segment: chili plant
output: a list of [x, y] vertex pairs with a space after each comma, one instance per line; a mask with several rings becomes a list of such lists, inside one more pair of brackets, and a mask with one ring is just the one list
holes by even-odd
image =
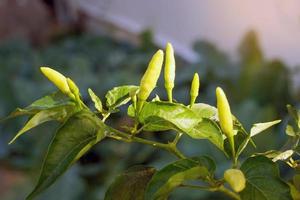
[[[197, 103], [200, 84], [199, 77], [196, 72], [191, 83], [189, 106], [174, 101], [172, 92], [175, 84], [175, 62], [172, 44], [167, 44], [165, 57], [163, 50], [158, 50], [152, 58], [139, 86], [133, 85], [127, 85], [116, 87], [107, 92], [105, 105], [101, 100], [90, 88], [88, 92], [96, 108], [91, 109], [83, 102], [80, 92], [77, 86], [71, 79], [48, 67], [40, 67], [41, 71], [59, 90], [37, 100], [25, 108], [18, 108], [6, 118], [28, 115], [29, 119], [24, 126], [9, 143], [12, 143], [19, 137], [29, 130], [45, 122], [55, 120], [61, 123], [54, 136], [48, 148], [38, 182], [32, 192], [27, 196], [28, 200], [34, 198], [50, 186], [91, 148], [96, 144], [107, 138], [129, 143], [140, 143], [164, 150], [175, 156], [177, 160], [160, 169], [148, 166], [139, 166], [131, 168], [117, 177], [108, 189], [105, 195], [105, 200], [116, 199], [130, 200], [137, 199], [153, 200], [158, 199], [167, 199], [171, 192], [178, 187], [185, 187], [200, 190], [224, 193], [233, 199], [258, 200], [285, 200], [299, 198], [300, 175], [297, 175], [298, 161], [293, 159], [294, 153], [298, 154], [298, 145], [300, 137], [300, 112], [291, 106], [287, 107], [296, 124], [287, 126], [287, 133], [290, 137], [290, 141], [284, 147], [282, 151], [271, 151], [255, 154], [249, 157], [242, 162], [240, 156], [248, 145], [256, 146], [251, 138], [281, 121], [279, 120], [254, 124], [250, 131], [246, 130], [236, 117], [231, 113], [230, 105], [224, 92], [219, 86], [216, 90], [217, 107], [203, 103]], [[205, 156], [191, 157], [183, 154], [176, 146], [184, 134], [196, 140], [205, 139], [224, 153], [226, 157], [232, 161], [232, 166], [224, 172], [224, 176], [217, 178], [215, 174], [216, 166], [212, 156]], [[119, 111], [119, 107], [128, 105], [127, 114], [134, 122], [132, 126], [127, 126], [124, 132], [105, 123], [110, 116]], [[173, 140], [166, 143], [145, 139], [139, 134], [144, 131], [159, 132], [172, 130], [175, 134]], [[157, 96], [149, 101], [149, 97], [156, 85], [165, 62], [164, 70], [165, 86], [168, 99], [163, 101]], [[295, 170], [295, 176], [291, 182], [285, 182], [280, 177], [276, 161], [283, 161]]]

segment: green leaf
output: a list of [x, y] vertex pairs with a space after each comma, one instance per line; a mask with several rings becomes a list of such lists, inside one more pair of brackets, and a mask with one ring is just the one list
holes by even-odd
[[276, 120], [274, 121], [262, 123], [258, 123], [253, 125], [250, 131], [250, 134], [248, 135], [247, 136], [239, 146], [238, 145], [237, 155], [240, 155], [246, 147], [248, 144], [250, 140], [251, 142], [251, 137], [252, 137], [258, 134], [275, 125], [281, 122], [281, 120]]
[[298, 110], [292, 106], [291, 105], [287, 105], [287, 109], [289, 114], [295, 121], [298, 126], [299, 129], [300, 127], [300, 122], [299, 117], [300, 119], [300, 114]]
[[25, 115], [30, 115], [38, 113], [39, 111], [51, 109], [66, 106], [74, 106], [75, 104], [70, 98], [61, 92], [59, 91], [56, 92], [51, 94], [43, 97], [35, 101], [30, 105], [22, 109], [20, 108], [18, 108], [7, 117], [4, 120], [15, 117]]
[[295, 137], [297, 135], [293, 127], [294, 126], [288, 125], [286, 127], [286, 131], [285, 131], [288, 136]]
[[198, 116], [198, 117], [203, 118], [211, 118], [217, 115], [217, 109], [214, 107], [207, 104], [201, 103], [196, 103], [198, 104], [194, 104], [191, 108], [191, 110], [195, 112]]
[[126, 86], [122, 86], [116, 87], [109, 91], [108, 92], [105, 97], [106, 97], [106, 105], [109, 110], [114, 110], [118, 107], [127, 103], [130, 101], [130, 94], [133, 93], [137, 93], [137, 92], [139, 88], [138, 86], [130, 85], [124, 85]]
[[279, 160], [284, 161], [290, 158], [294, 153], [294, 151], [292, 150], [287, 150], [283, 152], [280, 152], [277, 156], [272, 159], [273, 162], [275, 162]]
[[203, 118], [202, 121], [201, 121], [188, 133], [192, 138], [199, 139], [207, 139], [215, 145], [221, 150], [225, 149], [224, 148], [224, 141], [222, 132], [218, 125], [213, 121], [209, 119]]
[[241, 199], [246, 200], [291, 200], [292, 198], [290, 194], [290, 190], [288, 185], [280, 179], [279, 174], [279, 170], [277, 164], [273, 162], [267, 158], [262, 156], [258, 156], [254, 157], [250, 157], [242, 164], [241, 169], [245, 175], [246, 179], [246, 188], [240, 193]]
[[50, 145], [43, 165], [41, 174], [37, 185], [31, 194], [26, 199], [31, 199], [54, 183], [56, 179], [60, 176], [82, 155], [92, 146], [99, 141], [105, 137], [106, 133], [106, 127], [101, 120], [97, 118], [94, 114], [87, 110], [82, 110], [72, 116], [60, 127], [55, 135], [53, 140]]
[[300, 193], [298, 189], [291, 183], [288, 183], [289, 187], [290, 187], [291, 195], [293, 200], [299, 200], [300, 198]]
[[250, 136], [252, 137], [258, 134], [271, 127], [281, 122], [281, 120], [277, 120], [269, 122], [261, 123], [254, 124], [250, 131]]
[[99, 97], [94, 93], [92, 89], [90, 89], [89, 87], [88, 92], [91, 98], [94, 103], [96, 109], [101, 113], [103, 112], [103, 108], [102, 103]]
[[126, 200], [144, 200], [145, 190], [148, 183], [155, 172], [155, 168], [142, 166], [136, 166], [129, 169], [117, 177], [107, 190], [105, 196], [105, 200], [121, 200], [119, 199]]
[[[214, 121], [207, 118], [201, 118], [204, 117], [209, 117], [213, 115], [213, 107], [209, 106], [205, 104], [196, 104], [194, 110], [192, 110], [185, 106], [180, 104], [175, 103], [163, 102], [147, 102], [144, 106], [139, 114], [138, 119], [140, 123], [144, 124], [144, 130], [149, 131], [155, 131], [176, 130], [184, 133], [195, 139], [207, 139], [217, 146], [219, 149], [223, 150], [223, 138], [221, 130], [218, 126]], [[128, 109], [128, 115], [134, 115], [133, 110], [131, 105]]]
[[32, 116], [24, 126], [9, 143], [10, 144], [12, 143], [19, 137], [24, 133], [33, 128], [39, 125], [48, 121], [55, 120], [61, 121], [65, 120], [70, 113], [71, 112], [75, 110], [71, 108], [73, 107], [68, 106], [68, 107], [55, 108], [46, 110], [42, 110]]
[[134, 116], [135, 118], [135, 110], [133, 105], [132, 104], [128, 106], [127, 113], [128, 116], [133, 118]]
[[171, 192], [177, 187], [186, 181], [191, 180], [201, 179], [205, 181], [206, 180], [212, 177], [216, 167], [213, 160], [205, 156], [201, 156], [203, 157], [198, 157], [190, 158], [179, 160], [166, 166], [162, 169], [156, 172], [153, 176], [147, 187], [145, 195], [145, 200], [166, 199]]
[[145, 125], [144, 130], [151, 131], [158, 131], [174, 129], [183, 132], [187, 133], [191, 131], [194, 126], [196, 126], [201, 119], [191, 110], [183, 105], [174, 103], [165, 102], [161, 102], [155, 101], [157, 102], [146, 102], [143, 107], [139, 114], [138, 118], [139, 122]]

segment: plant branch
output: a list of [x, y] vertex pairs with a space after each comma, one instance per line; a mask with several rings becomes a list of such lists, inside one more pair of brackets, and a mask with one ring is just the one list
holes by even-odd
[[217, 188], [216, 187], [216, 191], [218, 191], [222, 192], [228, 196], [236, 200], [241, 200], [240, 196], [236, 193], [235, 193], [232, 191], [228, 189], [222, 185], [223, 186], [221, 186]]
[[201, 190], [208, 191], [215, 191], [215, 188], [210, 187], [206, 186], [193, 185], [187, 184], [181, 184], [180, 187], [183, 187], [188, 188]]
[[237, 200], [241, 200], [240, 196], [232, 191], [223, 186], [223, 185], [216, 187], [210, 186], [212, 187], [206, 186], [193, 185], [187, 184], [181, 184], [180, 187], [182, 187], [194, 189], [208, 191], [213, 192], [217, 191], [221, 192], [225, 194], [233, 199]]
[[133, 142], [141, 143], [166, 150], [171, 153], [175, 155], [177, 157], [182, 159], [186, 157], [178, 150], [178, 149], [175, 144], [171, 143], [162, 143], [145, 139], [131, 135], [128, 134], [115, 129], [111, 127], [108, 127], [109, 131], [109, 135], [108, 136], [115, 139], [130, 143]]

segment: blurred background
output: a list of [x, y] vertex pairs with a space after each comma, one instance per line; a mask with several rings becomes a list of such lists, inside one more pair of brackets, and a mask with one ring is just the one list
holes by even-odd
[[[300, 2], [296, 0], [254, 0], [250, 1], [226, 0], [166, 0], [162, 1], [132, 0], [0, 0], [0, 117], [5, 116], [17, 107], [23, 107], [55, 89], [39, 72], [39, 66], [50, 66], [64, 73], [77, 82], [87, 103], [92, 105], [87, 95], [87, 88], [92, 88], [103, 100], [106, 91], [115, 86], [129, 84], [138, 84], [152, 54], [159, 48], [164, 48], [166, 42], [172, 42], [177, 54], [177, 74], [174, 98], [185, 103], [189, 102], [189, 86], [194, 72], [198, 72], [201, 80], [200, 94], [198, 101], [215, 105], [215, 86], [222, 86], [228, 95], [234, 113], [248, 130], [253, 123], [273, 120], [280, 118], [284, 120], [281, 125], [255, 138], [258, 152], [281, 148], [286, 140], [284, 127], [288, 120], [285, 105], [289, 103], [297, 106], [299, 101], [300, 71]], [[106, 139], [97, 145], [88, 153], [50, 188], [37, 199], [44, 200], [101, 200], [114, 177], [133, 165], [144, 164], [159, 168], [175, 159], [172, 155], [138, 144], [126, 144]], [[0, 200], [21, 200], [30, 192], [37, 180], [47, 147], [58, 124], [53, 122], [41, 126], [24, 135], [13, 145], [6, 144], [27, 119], [19, 118], [0, 124]], [[206, 141], [194, 140], [184, 136], [178, 147], [186, 154], [193, 156], [206, 154], [214, 157], [218, 163], [217, 176], [221, 177], [223, 170], [230, 164], [221, 152]], [[192, 199], [227, 199], [220, 194], [214, 194], [183, 189], [177, 189], [169, 199], [181, 200]], [[127, 122], [125, 108], [118, 113], [108, 122], [119, 128]], [[172, 133], [148, 134], [155, 140], [167, 141]], [[166, 97], [162, 77], [155, 92], [163, 99]], [[254, 149], [250, 147], [245, 154], [252, 154]], [[282, 176], [289, 177], [289, 171], [285, 170]]]

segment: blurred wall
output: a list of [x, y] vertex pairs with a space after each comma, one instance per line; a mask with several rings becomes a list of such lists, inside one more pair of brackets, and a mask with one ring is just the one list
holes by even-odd
[[282, 59], [290, 65], [300, 64], [300, 0], [253, 0], [249, 1], [233, 0], [161, 0], [89, 0], [77, 0], [81, 7], [88, 10], [93, 14], [103, 17], [133, 32], [138, 32], [146, 28], [151, 28], [155, 30], [156, 40], [159, 44], [165, 44], [166, 41], [173, 41], [178, 52], [191, 60], [195, 58], [190, 46], [197, 39], [207, 39], [218, 44], [222, 48], [231, 54], [235, 55], [237, 45], [241, 38], [249, 29], [253, 29], [257, 31], [261, 40], [263, 49], [268, 58], [278, 57]]
[[20, 38], [27, 39], [31, 41], [35, 44], [39, 43], [43, 43], [47, 39], [49, 34], [49, 30], [52, 25], [51, 17], [49, 12], [45, 5], [39, 0], [0, 0], [0, 40], [15, 38]]

